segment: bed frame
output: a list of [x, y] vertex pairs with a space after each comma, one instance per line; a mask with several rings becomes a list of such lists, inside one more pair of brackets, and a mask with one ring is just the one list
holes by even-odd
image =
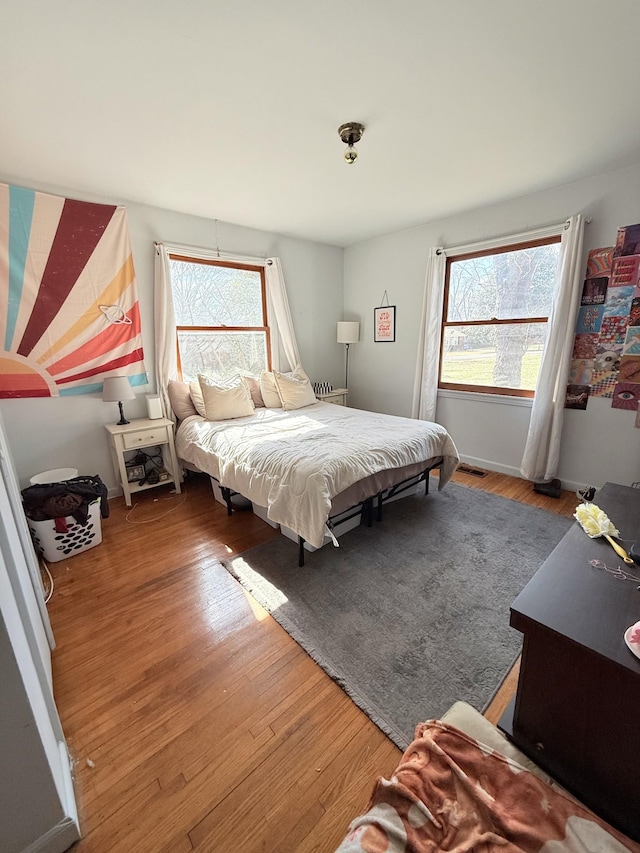
[[[439, 468], [443, 461], [440, 457], [421, 472], [398, 482], [392, 486], [366, 498], [347, 509], [327, 518], [327, 527], [332, 531], [337, 523], [341, 524], [360, 516], [360, 523], [368, 527], [372, 527], [374, 518], [379, 522], [383, 520], [383, 506], [387, 503], [401, 497], [410, 489], [416, 488], [421, 482], [425, 482], [425, 495], [429, 494], [429, 477], [432, 470]], [[224, 501], [227, 507], [227, 514], [231, 516], [235, 508], [232, 502], [232, 498], [240, 493], [218, 484]], [[305, 564], [305, 539], [298, 535], [298, 566], [302, 568]]]

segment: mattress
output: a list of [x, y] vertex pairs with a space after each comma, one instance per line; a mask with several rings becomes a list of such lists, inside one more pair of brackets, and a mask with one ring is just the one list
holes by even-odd
[[361, 497], [368, 497], [382, 489], [370, 493], [371, 484], [362, 481], [388, 471], [396, 472], [385, 476], [396, 478], [400, 469], [415, 465], [422, 470], [441, 459], [439, 489], [444, 486], [457, 466], [459, 457], [453, 441], [443, 426], [434, 423], [348, 408], [320, 402], [288, 413], [280, 409], [257, 409], [253, 415], [228, 421], [207, 421], [199, 416], [189, 417], [181, 423], [176, 436], [176, 449], [179, 457], [260, 506], [267, 507], [269, 518], [290, 528], [315, 547], [321, 547], [334, 500], [355, 485], [355, 492], [343, 499], [356, 503], [362, 498], [352, 499], [358, 490], [368, 492]]

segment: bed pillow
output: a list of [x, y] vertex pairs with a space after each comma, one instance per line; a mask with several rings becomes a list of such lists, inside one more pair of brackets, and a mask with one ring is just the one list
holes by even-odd
[[[283, 403], [275, 379], [274, 372], [263, 371], [260, 378], [260, 387], [265, 406], [269, 408], [283, 408]], [[293, 371], [279, 374], [289, 378], [304, 380], [309, 378], [300, 365], [297, 365]]]
[[265, 403], [262, 396], [261, 392], [260, 379], [252, 375], [243, 373], [240, 375], [250, 391], [252, 401], [255, 408], [265, 407]]
[[317, 401], [308, 377], [300, 378], [294, 375], [288, 374], [284, 374], [274, 371], [274, 377], [277, 389], [282, 402], [282, 406], [285, 411], [295, 410], [316, 403]]
[[265, 408], [282, 408], [282, 402], [279, 396], [273, 373], [266, 371], [262, 371], [260, 379], [260, 389]]
[[189, 384], [185, 382], [170, 380], [168, 384], [167, 391], [172, 409], [178, 420], [183, 420], [190, 416], [199, 414], [194, 404], [190, 392]]
[[213, 380], [203, 375], [199, 375], [198, 379], [204, 404], [205, 418], [211, 421], [227, 420], [246, 416], [254, 413], [254, 407], [248, 387], [240, 376], [236, 376], [225, 382]]
[[204, 401], [199, 381], [197, 378], [189, 383], [189, 391], [192, 402], [198, 414], [204, 417], [206, 417]]

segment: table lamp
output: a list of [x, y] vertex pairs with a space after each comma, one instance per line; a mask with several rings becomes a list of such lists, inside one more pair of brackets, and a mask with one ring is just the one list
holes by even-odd
[[345, 388], [348, 388], [348, 375], [349, 353], [349, 348], [350, 344], [359, 342], [359, 322], [355, 321], [339, 321], [337, 324], [337, 343], [345, 343], [346, 355], [345, 380]]
[[124, 416], [122, 401], [135, 399], [135, 395], [126, 376], [112, 376], [104, 379], [103, 384], [103, 394], [102, 398], [104, 402], [118, 402], [120, 415], [120, 419], [116, 424], [123, 425], [130, 423]]

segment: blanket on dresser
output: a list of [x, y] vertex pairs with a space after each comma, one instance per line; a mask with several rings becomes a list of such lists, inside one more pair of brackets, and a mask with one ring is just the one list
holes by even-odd
[[332, 498], [360, 480], [389, 468], [398, 468], [428, 460], [441, 458], [439, 489], [449, 480], [458, 463], [457, 449], [445, 428], [436, 423], [370, 412], [324, 403], [317, 403], [294, 411], [267, 408], [257, 409], [253, 415], [225, 421], [207, 421], [197, 415], [185, 419], [177, 431], [176, 448], [179, 456], [255, 503], [268, 509], [269, 518], [292, 529], [315, 547], [321, 547]]
[[624, 851], [640, 852], [640, 846], [625, 837], [557, 788], [552, 787], [513, 761], [497, 753], [450, 725], [432, 720], [417, 726], [415, 739], [405, 753], [391, 780], [379, 779], [375, 787], [368, 811], [353, 821], [345, 838], [336, 853], [437, 853], [444, 850], [453, 853], [517, 853], [580, 853], [620, 853]]

